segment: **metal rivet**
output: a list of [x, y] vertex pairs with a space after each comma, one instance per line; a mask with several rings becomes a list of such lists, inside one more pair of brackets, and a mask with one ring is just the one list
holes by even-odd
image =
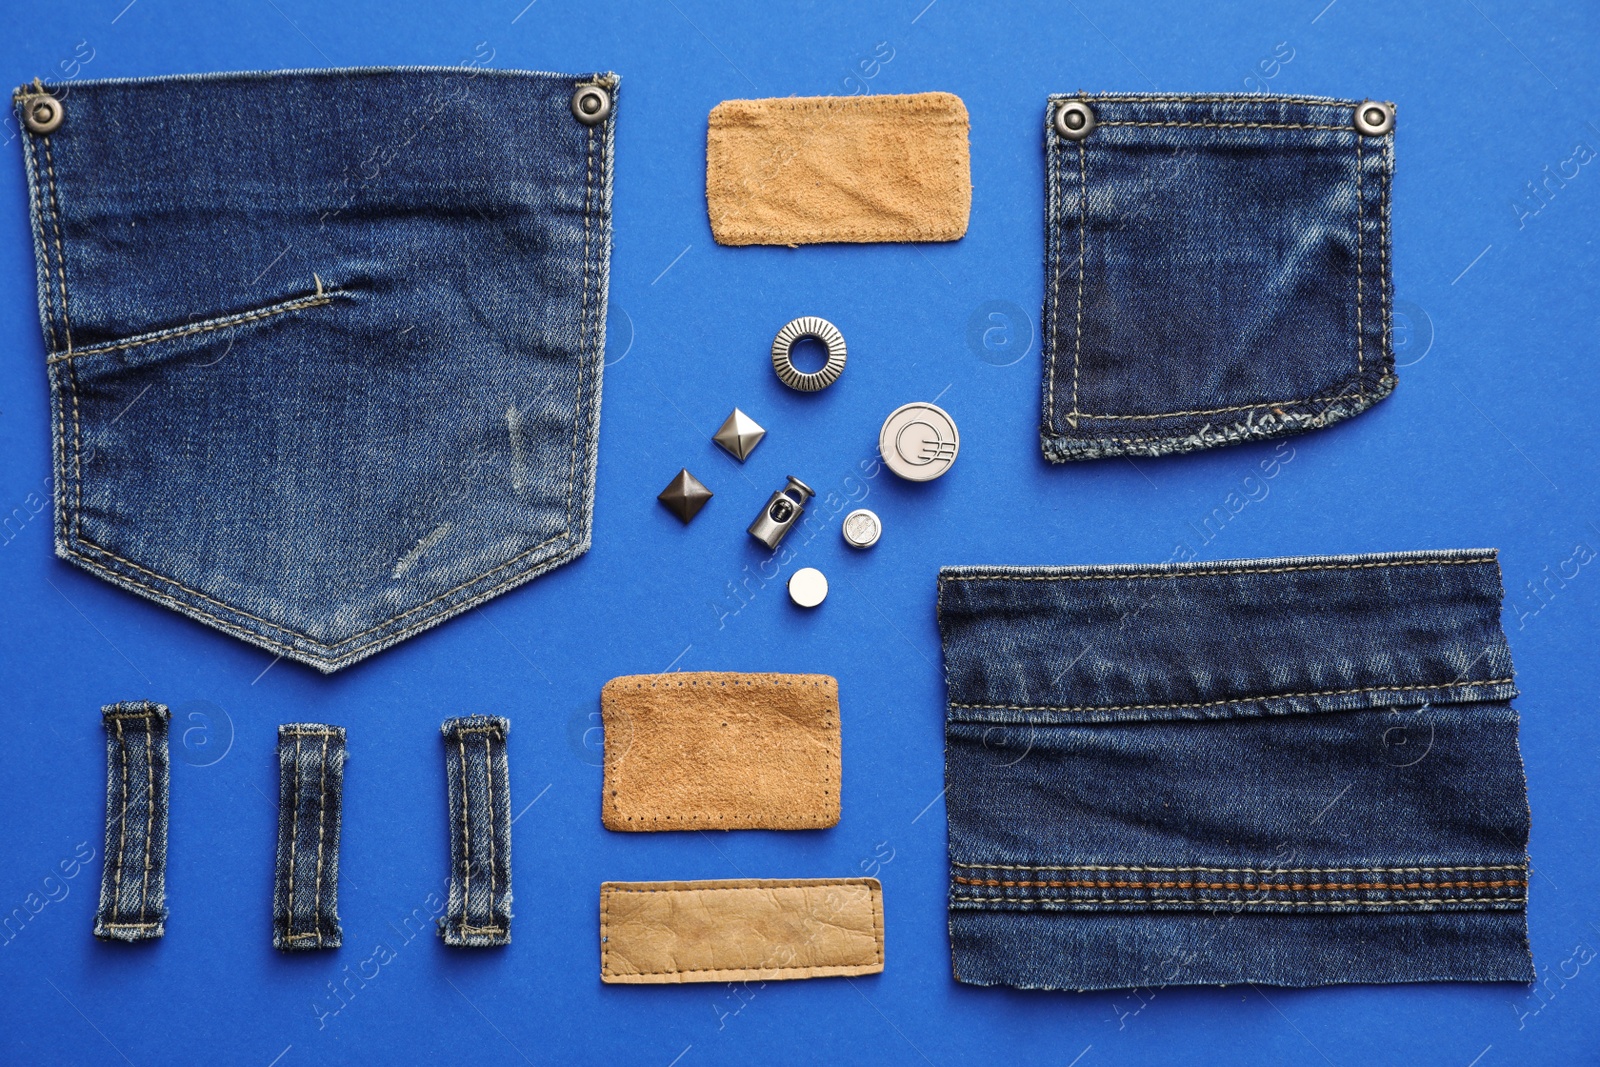
[[1059, 136], [1065, 139], [1075, 141], [1085, 139], [1096, 127], [1096, 116], [1089, 104], [1080, 100], [1068, 100], [1059, 104], [1054, 115], [1054, 127]]
[[589, 126], [599, 125], [611, 114], [612, 102], [610, 94], [603, 88], [597, 85], [589, 84], [578, 87], [571, 100], [571, 112], [579, 122]]
[[862, 549], [869, 548], [876, 544], [881, 535], [882, 527], [879, 517], [869, 509], [857, 509], [848, 514], [843, 522], [841, 530], [845, 541], [853, 548]]
[[64, 107], [60, 101], [48, 94], [33, 94], [24, 98], [23, 109], [24, 125], [35, 134], [49, 134], [58, 128], [64, 120]]
[[1383, 135], [1391, 131], [1394, 123], [1394, 111], [1392, 106], [1386, 103], [1374, 101], [1364, 101], [1354, 109], [1354, 125], [1359, 133], [1371, 136]]
[[[808, 392], [818, 391], [834, 383], [842, 374], [847, 358], [846, 344], [841, 332], [830, 322], [817, 316], [805, 316], [791, 321], [780, 330], [774, 341], [771, 352], [774, 369], [780, 380], [791, 389]], [[827, 364], [819, 371], [808, 373], [799, 371], [794, 365], [791, 358], [793, 346], [799, 339], [807, 337], [820, 341], [826, 346], [828, 353]]]

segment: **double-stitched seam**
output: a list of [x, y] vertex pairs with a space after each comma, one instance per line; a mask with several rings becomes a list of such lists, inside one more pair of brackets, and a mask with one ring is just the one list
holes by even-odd
[[125, 860], [127, 827], [130, 797], [128, 759], [126, 742], [122, 723], [120, 719], [116, 723], [116, 743], [120, 754], [121, 770], [121, 812], [119, 818], [119, 844], [115, 868], [112, 910], [113, 915], [121, 912], [121, 886]]
[[1384, 170], [1380, 184], [1383, 201], [1381, 209], [1382, 231], [1380, 239], [1382, 258], [1381, 274], [1378, 280], [1382, 302], [1382, 352], [1379, 357], [1384, 366], [1388, 366], [1392, 357], [1391, 318], [1389, 302], [1391, 282], [1390, 269], [1390, 198], [1392, 194], [1392, 181], [1394, 138], [1390, 137], [1385, 140], [1384, 157]]
[[163, 330], [133, 340], [97, 345], [51, 354], [46, 361], [51, 364], [71, 361], [78, 358], [114, 352], [232, 327], [243, 323], [264, 319], [307, 308], [331, 304], [334, 297], [347, 295], [343, 290], [335, 289], [287, 301], [268, 307], [219, 319], [206, 323]]
[[[1312, 427], [1329, 424], [1327, 420], [1334, 404], [1341, 401], [1355, 405], [1354, 411], [1344, 414], [1335, 412], [1334, 422], [1365, 410], [1381, 395], [1370, 402], [1361, 392], [1353, 395], [1348, 391], [1356, 382], [1347, 382], [1341, 395], [1330, 398], [1309, 398], [1298, 401], [1278, 401], [1263, 405], [1249, 405], [1250, 408], [1269, 407], [1271, 413], [1284, 417], [1286, 426], [1294, 420]], [[1288, 430], [1278, 429], [1270, 431], [1255, 428], [1248, 422], [1235, 421], [1233, 425], [1214, 432], [1211, 443], [1241, 441], [1265, 436], [1281, 436]], [[1171, 442], [1178, 439], [1172, 430], [1161, 434], [1133, 437], [1091, 437], [1073, 440], [1078, 443], [1091, 445], [1104, 444], [1135, 444], [1154, 441]], [[1321, 402], [1326, 402], [1329, 406], [1314, 414], [1282, 410]], [[1390, 372], [1379, 382], [1392, 388], [1396, 380]], [[1209, 429], [1209, 424], [1196, 433]]]
[[[1052, 434], [1058, 433], [1055, 406], [1055, 375], [1057, 348], [1059, 341], [1059, 315], [1061, 268], [1061, 238], [1063, 206], [1060, 158], [1061, 152], [1058, 148], [1048, 152], [1048, 167], [1047, 180], [1049, 187], [1046, 219], [1048, 244], [1047, 250], [1048, 276], [1047, 302], [1048, 324], [1047, 345], [1050, 354], [1045, 361], [1046, 383], [1045, 422]], [[1046, 135], [1058, 143], [1060, 139], [1047, 131]]]
[[291, 797], [291, 823], [289, 839], [287, 934], [291, 939], [301, 935], [294, 934], [295, 916], [294, 896], [295, 892], [295, 862], [298, 851], [298, 817], [300, 805], [302, 767], [301, 766], [301, 739], [296, 734], [293, 759], [293, 771]]
[[1358, 381], [1362, 395], [1365, 390], [1362, 376], [1364, 372], [1363, 302], [1364, 288], [1363, 284], [1364, 262], [1364, 200], [1361, 145], [1362, 138], [1358, 136], [1355, 140], [1356, 164], [1356, 198], [1358, 211], [1357, 230], [1356, 313], [1357, 352], [1358, 362]]
[[1093, 95], [1092, 100], [1109, 103], [1215, 103], [1257, 106], [1268, 104], [1290, 104], [1329, 107], [1349, 107], [1352, 102], [1333, 98], [1277, 96], [1231, 95], [1203, 95], [1118, 94], [1106, 93]]
[[989, 704], [950, 702], [950, 708], [979, 710], [1061, 711], [1084, 712], [1200, 708], [1271, 700], [1357, 694], [1426, 691], [1512, 684], [1513, 678], [1498, 678], [1476, 681], [1462, 681], [1423, 685], [1386, 686], [1365, 688], [1278, 693], [1233, 697], [1205, 702], [1183, 703], [1143, 703], [1116, 705], [1035, 705]]
[[1283, 868], [1220, 867], [1204, 866], [1171, 867], [1127, 865], [1054, 865], [978, 864], [952, 861], [953, 867], [975, 870], [1074, 871], [1104, 871], [1146, 873], [1172, 873], [1195, 872], [1270, 876], [1274, 875], [1355, 873], [1362, 874], [1403, 874], [1411, 872], [1456, 872], [1475, 873], [1497, 871], [1527, 871], [1527, 864], [1459, 866], [1345, 867]]
[[1527, 886], [1527, 881], [1512, 879], [1398, 882], [1339, 882], [1291, 883], [1215, 881], [1145, 881], [1086, 879], [1061, 880], [1029, 879], [982, 879], [954, 875], [951, 881], [964, 885], [994, 887], [1131, 889], [1138, 890], [1179, 888], [1205, 891], [1220, 890], [1256, 890], [1276, 892], [1312, 892], [1336, 890], [1397, 891], [1445, 889], [1496, 889]]
[[[318, 815], [318, 847], [315, 871], [315, 888], [313, 913], [314, 931], [318, 946], [322, 943], [324, 927], [321, 910], [321, 897], [324, 868], [324, 839], [327, 798], [327, 770], [329, 737], [324, 733], [320, 771]], [[298, 736], [296, 742], [298, 748], [299, 740]]]
[[1076, 429], [1079, 404], [1079, 384], [1082, 344], [1084, 281], [1086, 262], [1087, 184], [1086, 171], [1086, 149], [1081, 138], [1077, 143], [1080, 167], [1080, 186], [1079, 263], [1077, 275], [1077, 307], [1076, 311], [1072, 424]]
[[495, 800], [490, 733], [485, 732], [483, 736], [485, 755], [485, 768], [487, 783], [487, 810], [489, 826], [488, 842], [489, 846], [489, 890], [487, 915], [490, 923], [494, 924], [496, 911], [495, 882]]
[[[143, 871], [141, 886], [139, 917], [141, 923], [146, 920], [149, 897], [149, 884], [151, 869], [151, 850], [154, 831], [155, 803], [146, 803], [147, 818], [144, 842]], [[147, 768], [146, 783], [153, 783], [155, 779], [153, 754], [154, 744], [154, 731], [150, 717], [145, 718], [145, 751]], [[147, 785], [146, 798], [153, 796]]]
[[1474, 565], [1494, 563], [1494, 556], [1477, 556], [1461, 558], [1418, 559], [1341, 564], [1312, 564], [1270, 568], [1256, 568], [1250, 567], [1144, 573], [1117, 573], [1070, 575], [950, 574], [942, 576], [944, 581], [1062, 581], [1085, 580], [1173, 580], [1197, 576], [1222, 576], [1285, 573], [1309, 571], [1359, 570], [1410, 566], [1423, 567], [1439, 565]]
[[1294, 130], [1310, 130], [1355, 133], [1350, 125], [1297, 124], [1291, 123], [1248, 123], [1145, 121], [1097, 121], [1097, 127], [1158, 127], [1181, 128], [1236, 129]]
[[[332, 650], [384, 627], [408, 615], [424, 609], [497, 572], [515, 564], [523, 558], [569, 536], [569, 531], [564, 531], [482, 575], [386, 621], [334, 644], [326, 644], [299, 632], [234, 607], [124, 558], [80, 534], [76, 537], [80, 543], [125, 565], [235, 614], [261, 623], [279, 632], [299, 639], [318, 648]], [[245, 629], [239, 624], [180, 601], [149, 585], [69, 548], [73, 557], [105, 573], [143, 589], [172, 606], [201, 616], [227, 627]], [[342, 653], [337, 659], [346, 659], [374, 645], [380, 644], [410, 630], [414, 626]], [[469, 603], [477, 603], [521, 577], [517, 576], [473, 597]], [[293, 647], [251, 631], [254, 636], [270, 646], [288, 652], [298, 651]]]
[[1376, 908], [1455, 904], [1464, 905], [1526, 905], [1526, 897], [1442, 897], [1383, 900], [1346, 899], [1319, 901], [1307, 901], [1237, 898], [1211, 899], [1171, 898], [1077, 898], [1024, 896], [992, 897], [953, 895], [948, 899], [958, 902], [993, 904], [1042, 904], [1070, 908], [1091, 905], [1123, 905], [1131, 907], [1165, 904], [1214, 907], [1219, 905], [1256, 906], [1301, 909], [1359, 907]]
[[[53, 153], [48, 135], [41, 138], [47, 172], [51, 225], [54, 237], [58, 282], [61, 300], [61, 314], [67, 350], [72, 350], [72, 336], [65, 269], [64, 248], [60, 224], [60, 207], [53, 162]], [[69, 391], [72, 404], [75, 478], [75, 508], [70, 527], [81, 537], [82, 523], [82, 437], [80, 405], [76, 375], [69, 362]], [[62, 534], [70, 536], [68, 526], [63, 523]], [[62, 487], [58, 485], [58, 495], [65, 497]]]
[[43, 293], [46, 313], [45, 324], [47, 328], [49, 349], [53, 350], [58, 347], [57, 312], [54, 289], [55, 273], [53, 253], [49, 236], [46, 232], [46, 219], [50, 214], [48, 202], [48, 187], [40, 152], [31, 138], [24, 142], [25, 156], [31, 168], [30, 196], [35, 233], [39, 248], [43, 254]]
[[1200, 409], [1143, 414], [1106, 414], [1078, 413], [1078, 419], [1109, 420], [1148, 420], [1168, 417], [1213, 414], [1266, 408], [1272, 409], [1310, 403], [1330, 403], [1349, 398], [1348, 394], [1343, 393], [1333, 396], [1267, 401], [1209, 409]]
[[463, 739], [458, 735], [457, 740], [460, 762], [461, 786], [462, 854], [463, 882], [462, 905], [460, 927], [465, 933], [469, 924], [471, 857], [470, 816], [468, 808], [468, 794], [469, 790], [468, 771]]

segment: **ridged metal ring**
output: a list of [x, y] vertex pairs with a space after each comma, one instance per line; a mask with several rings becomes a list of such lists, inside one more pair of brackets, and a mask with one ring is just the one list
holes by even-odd
[[[830, 386], [841, 376], [846, 363], [847, 351], [844, 336], [831, 322], [816, 316], [804, 316], [791, 321], [778, 332], [772, 347], [772, 360], [775, 372], [782, 383], [796, 391], [815, 392]], [[793, 345], [799, 340], [807, 337], [815, 339], [826, 346], [828, 353], [827, 365], [817, 371], [808, 373], [799, 371], [791, 360]]]

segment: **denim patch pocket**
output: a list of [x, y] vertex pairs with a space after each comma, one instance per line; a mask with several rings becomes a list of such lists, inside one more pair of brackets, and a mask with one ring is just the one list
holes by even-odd
[[940, 620], [949, 688], [946, 759], [950, 928], [956, 977], [966, 983], [1080, 990], [1246, 982], [1290, 986], [1359, 982], [1532, 981], [1526, 922], [1529, 814], [1518, 744], [1511, 660], [1499, 622], [1502, 586], [1493, 552], [1465, 551], [1126, 567], [948, 568], [940, 573]]
[[1047, 199], [1042, 446], [1047, 459], [1058, 462], [1122, 455], [1163, 455], [1307, 431], [1349, 418], [1387, 396], [1396, 384], [1391, 344], [1390, 185], [1394, 167], [1392, 106], [1313, 97], [1107, 95], [1051, 98], [1046, 117]]
[[[332, 672], [577, 556], [589, 545], [607, 284], [615, 78], [502, 72], [475, 68], [402, 68], [171, 77], [73, 84], [54, 129], [40, 129], [40, 88], [19, 90], [53, 415], [57, 554], [108, 580], [250, 642]], [[593, 111], [580, 120], [574, 98], [589, 90]]]

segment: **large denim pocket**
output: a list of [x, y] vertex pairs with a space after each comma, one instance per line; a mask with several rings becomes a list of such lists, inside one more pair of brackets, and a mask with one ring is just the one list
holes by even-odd
[[[1127, 454], [1162, 455], [1315, 429], [1355, 415], [1390, 394], [1396, 382], [1390, 339], [1389, 207], [1393, 156], [1392, 109], [1376, 104], [1388, 121], [1380, 134], [1357, 129], [1357, 101], [1263, 96], [1052, 96], [1046, 116], [1047, 201], [1042, 442], [1046, 457], [1056, 462]], [[1086, 109], [1087, 135], [1059, 133], [1056, 120], [1063, 108]]]
[[574, 92], [594, 84], [613, 102], [615, 78], [413, 68], [163, 78], [75, 84], [58, 129], [25, 137], [54, 419], [57, 554], [113, 582], [244, 639], [331, 672], [571, 559], [589, 547], [609, 249], [612, 111], [593, 124], [576, 116]]
[[1352, 982], [1532, 980], [1526, 928], [1528, 809], [1520, 757], [1510, 656], [1499, 623], [1499, 570], [1490, 552], [1449, 552], [1108, 568], [950, 568], [940, 573], [941, 622], [949, 680], [946, 779], [950, 832], [950, 925], [957, 978], [970, 983], [1077, 989], [1245, 982], [1299, 986]]

